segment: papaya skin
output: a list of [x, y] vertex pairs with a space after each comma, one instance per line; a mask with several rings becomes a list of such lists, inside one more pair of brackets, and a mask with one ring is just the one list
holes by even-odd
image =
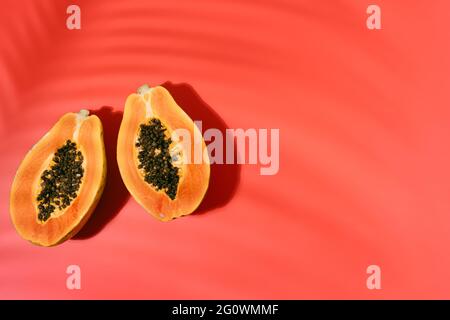
[[[170, 94], [164, 87], [158, 86], [151, 88], [143, 86], [136, 93], [130, 94], [126, 101], [124, 113], [118, 136], [117, 159], [120, 172], [125, 185], [136, 201], [149, 213], [158, 220], [166, 222], [179, 217], [190, 214], [195, 211], [202, 201], [208, 188], [210, 173], [210, 166], [205, 143], [202, 138], [202, 152], [206, 155], [201, 163], [197, 164], [184, 162], [179, 168], [180, 176], [176, 196], [173, 200], [162, 190], [157, 190], [150, 184], [144, 181], [143, 173], [138, 169], [136, 141], [141, 124], [145, 124], [154, 117], [160, 120], [170, 134], [177, 129], [184, 129], [189, 131], [193, 141], [194, 133], [201, 135], [198, 129], [190, 118], [175, 101]], [[191, 143], [190, 150], [182, 150], [194, 155], [194, 143]]]
[[[48, 247], [58, 245], [74, 236], [81, 229], [91, 216], [101, 196], [105, 185], [106, 175], [106, 157], [103, 139], [103, 128], [100, 120], [96, 115], [88, 116], [84, 113], [68, 113], [61, 117], [58, 121], [30, 150], [20, 164], [12, 185], [10, 196], [10, 214], [12, 222], [21, 237], [36, 245]], [[44, 222], [38, 220], [37, 203], [36, 198], [42, 172], [47, 168], [55, 151], [64, 144], [66, 140], [74, 141], [84, 157], [83, 165], [84, 173], [77, 196], [67, 208], [57, 213]]]

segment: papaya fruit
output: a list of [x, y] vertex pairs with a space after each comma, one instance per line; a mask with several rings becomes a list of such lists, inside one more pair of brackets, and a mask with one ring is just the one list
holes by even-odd
[[19, 235], [23, 238], [35, 244], [43, 246], [53, 246], [61, 243], [75, 235], [83, 226], [87, 222], [100, 198], [105, 184], [106, 174], [106, 160], [102, 124], [99, 118], [94, 115], [89, 116], [88, 110], [82, 110], [78, 113], [68, 113], [62, 116], [57, 122], [30, 150], [20, 164], [12, 185], [10, 197], [10, 213], [12, 221]]
[[[151, 88], [147, 85], [143, 85], [134, 93], [130, 94], [126, 100], [122, 122], [119, 130], [117, 148], [117, 159], [120, 173], [127, 188], [136, 201], [150, 214], [161, 221], [168, 221], [194, 212], [204, 197], [209, 185], [210, 165], [205, 143], [200, 131], [193, 121], [175, 101], [169, 92], [162, 85]], [[194, 160], [194, 155], [201, 155]]]

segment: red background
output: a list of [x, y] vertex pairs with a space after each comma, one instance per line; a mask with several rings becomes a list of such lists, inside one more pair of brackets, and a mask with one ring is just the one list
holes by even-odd
[[[81, 8], [82, 30], [66, 30], [66, 9], [70, 1], [3, 1], [0, 13], [0, 298], [404, 298], [450, 298], [450, 196], [450, 128], [449, 123], [450, 81], [450, 3], [446, 1], [357, 1], [353, 0], [301, 1], [75, 1]], [[154, 220], [129, 196], [120, 179], [114, 155], [117, 130], [126, 96], [144, 83], [165, 85], [193, 118], [217, 128], [280, 128], [280, 172], [274, 176], [259, 176], [259, 166], [214, 166], [211, 189], [198, 213], [166, 224]], [[10, 221], [8, 205], [9, 191], [16, 169], [27, 151], [63, 113], [84, 108], [92, 109], [104, 121], [109, 170], [106, 191], [93, 218], [76, 238], [54, 248], [35, 247], [18, 237]], [[373, 2], [382, 8], [382, 30], [372, 32], [366, 28], [366, 7]], [[382, 290], [366, 289], [366, 267], [374, 263], [382, 267]], [[70, 263], [81, 266], [82, 290], [66, 290], [66, 268]]]

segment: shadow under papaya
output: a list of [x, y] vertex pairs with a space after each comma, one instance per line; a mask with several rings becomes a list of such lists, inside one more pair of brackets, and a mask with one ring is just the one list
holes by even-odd
[[[222, 207], [228, 203], [234, 195], [240, 182], [240, 165], [235, 163], [233, 164], [211, 164], [211, 172], [208, 190], [201, 204], [194, 214], [198, 214], [205, 213], [216, 208]], [[161, 85], [166, 88], [171, 94], [179, 106], [195, 121], [202, 120], [202, 133], [210, 128], [214, 128], [221, 131], [224, 137], [228, 127], [224, 120], [205, 102], [202, 99], [193, 88], [187, 83], [175, 84], [167, 82]], [[225, 160], [227, 150], [224, 147], [223, 154]], [[235, 159], [235, 150], [233, 156]]]
[[96, 208], [91, 217], [86, 224], [74, 238], [80, 240], [89, 238], [95, 235], [103, 229], [119, 212], [128, 200], [130, 195], [123, 182], [119, 171], [116, 156], [118, 134], [123, 115], [123, 111], [115, 111], [111, 106], [104, 106], [99, 109], [90, 111], [90, 113], [99, 117], [103, 125], [104, 137], [107, 165], [107, 174], [105, 187], [101, 198]]

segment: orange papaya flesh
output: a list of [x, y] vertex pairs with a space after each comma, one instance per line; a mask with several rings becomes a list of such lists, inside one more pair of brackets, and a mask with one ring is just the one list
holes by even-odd
[[12, 221], [19, 235], [35, 244], [43, 246], [53, 246], [61, 243], [75, 235], [83, 226], [92, 214], [104, 188], [106, 176], [106, 160], [102, 124], [96, 115], [89, 116], [89, 111], [83, 110], [78, 113], [67, 113], [35, 144], [22, 161], [17, 172], [12, 185], [10, 197], [10, 213]]
[[[194, 212], [203, 199], [209, 186], [210, 166], [205, 143], [198, 129], [192, 120], [175, 101], [168, 91], [160, 85], [152, 88], [145, 85], [138, 89], [138, 93], [131, 94], [127, 99], [118, 138], [117, 155], [119, 169], [124, 183], [131, 194], [142, 207], [153, 216], [162, 221], [168, 221]], [[193, 157], [197, 147], [201, 152], [201, 161], [194, 161]], [[181, 138], [176, 134], [182, 129], [191, 139], [185, 140], [185, 135]], [[200, 137], [197, 141], [194, 137]]]

